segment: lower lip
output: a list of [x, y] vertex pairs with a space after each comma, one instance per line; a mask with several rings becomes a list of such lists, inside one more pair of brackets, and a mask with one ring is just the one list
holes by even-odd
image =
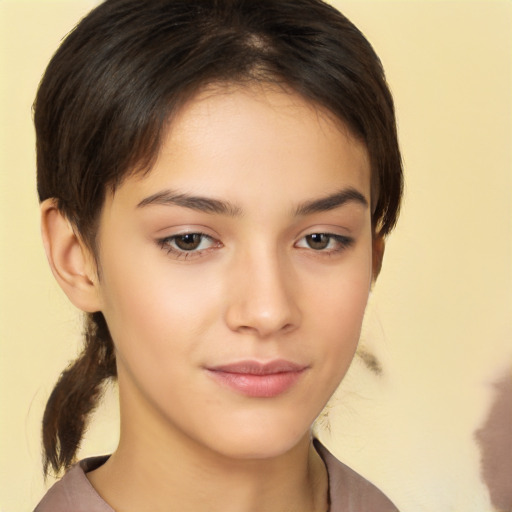
[[282, 394], [291, 388], [300, 378], [304, 370], [286, 372], [271, 374], [259, 375], [243, 373], [234, 373], [208, 370], [209, 374], [221, 384], [230, 388], [246, 396], [260, 398], [271, 398]]

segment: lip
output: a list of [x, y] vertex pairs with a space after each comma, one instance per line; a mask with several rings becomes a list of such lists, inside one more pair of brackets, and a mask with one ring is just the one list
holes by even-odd
[[271, 398], [282, 394], [295, 385], [302, 375], [309, 367], [281, 359], [264, 363], [250, 360], [237, 362], [206, 368], [208, 374], [220, 384], [248, 397], [263, 398]]

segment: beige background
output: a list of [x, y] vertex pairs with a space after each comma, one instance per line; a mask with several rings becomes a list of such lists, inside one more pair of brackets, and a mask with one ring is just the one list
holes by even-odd
[[[383, 271], [370, 302], [362, 343], [381, 360], [383, 375], [375, 376], [357, 359], [329, 411], [330, 435], [326, 429], [320, 434], [339, 457], [382, 487], [403, 512], [484, 512], [497, 510], [480, 475], [480, 450], [474, 434], [486, 421], [494, 399], [494, 381], [510, 382], [512, 359], [512, 200], [512, 97], [512, 3], [508, 1], [333, 0], [334, 4], [363, 30], [382, 58], [396, 101], [407, 180], [406, 200], [399, 228], [389, 241]], [[35, 185], [34, 144], [30, 108], [42, 70], [64, 34], [96, 3], [91, 0], [0, 0], [0, 405], [0, 512], [30, 511], [44, 491], [40, 460], [39, 425], [45, 400], [60, 371], [77, 350], [80, 330], [79, 316], [67, 302], [50, 275], [40, 243]], [[115, 448], [117, 432], [115, 393], [110, 393], [88, 433], [81, 455], [109, 452]], [[507, 422], [500, 430], [510, 442], [512, 426]]]

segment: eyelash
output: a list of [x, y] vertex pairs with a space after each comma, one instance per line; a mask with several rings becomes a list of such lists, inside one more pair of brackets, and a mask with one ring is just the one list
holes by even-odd
[[[206, 234], [201, 232], [187, 232], [167, 237], [157, 240], [158, 245], [170, 255], [174, 256], [177, 259], [185, 259], [202, 257], [209, 251], [222, 246], [221, 242]], [[308, 249], [321, 256], [331, 256], [340, 253], [349, 248], [354, 244], [354, 239], [346, 236], [322, 232], [314, 232], [304, 236], [299, 240], [301, 241], [313, 236], [323, 236], [328, 237], [328, 243], [335, 241], [337, 247], [329, 249], [314, 249], [311, 247], [297, 247], [301, 249]], [[201, 237], [201, 241], [208, 240], [214, 243], [213, 245], [204, 249], [197, 249], [185, 250], [175, 246], [176, 240], [188, 236], [197, 236]]]
[[[187, 259], [191, 257], [201, 257], [208, 251], [222, 245], [221, 243], [205, 233], [197, 232], [187, 232], [167, 237], [157, 240], [158, 245], [170, 255], [172, 255], [178, 259]], [[176, 240], [188, 236], [195, 236], [201, 236], [201, 242], [207, 240], [214, 242], [214, 246], [199, 250], [195, 249], [188, 251], [172, 245], [171, 244], [175, 244]]]
[[299, 240], [306, 240], [308, 237], [319, 236], [327, 237], [329, 245], [333, 240], [336, 244], [336, 247], [327, 250], [325, 249], [314, 249], [311, 247], [304, 247], [304, 249], [309, 249], [321, 255], [330, 256], [340, 253], [353, 245], [354, 239], [346, 236], [323, 232], [314, 232], [304, 236]]

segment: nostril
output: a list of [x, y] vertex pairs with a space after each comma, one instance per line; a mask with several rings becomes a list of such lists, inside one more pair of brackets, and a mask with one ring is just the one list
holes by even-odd
[[288, 332], [294, 329], [294, 327], [292, 323], [287, 323], [281, 330], [284, 332]]

